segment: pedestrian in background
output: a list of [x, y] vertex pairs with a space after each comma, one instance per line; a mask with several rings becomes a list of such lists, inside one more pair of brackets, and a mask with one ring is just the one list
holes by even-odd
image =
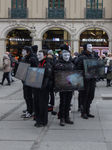
[[11, 70], [11, 66], [10, 57], [9, 59], [8, 55], [4, 54], [3, 59], [3, 70], [4, 74], [3, 75], [2, 82], [0, 84], [4, 85], [3, 84], [5, 79], [7, 79], [8, 83], [7, 85], [11, 85], [11, 83], [9, 77], [9, 73]]
[[106, 56], [107, 62], [106, 60], [107, 73], [106, 77], [107, 81], [107, 83], [106, 87], [112, 86], [110, 85], [110, 81], [112, 80], [112, 55], [110, 53], [107, 58]]
[[14, 78], [13, 80], [11, 73], [12, 75], [13, 63], [12, 57], [11, 52], [10, 54], [7, 50], [6, 54], [6, 56], [7, 54], [10, 59], [11, 63], [10, 62], [11, 67], [11, 71], [9, 72], [9, 76], [10, 82], [14, 82]]

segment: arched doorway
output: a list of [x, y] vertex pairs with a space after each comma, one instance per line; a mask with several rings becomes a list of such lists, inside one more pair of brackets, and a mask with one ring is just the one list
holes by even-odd
[[109, 40], [107, 33], [104, 31], [100, 29], [94, 28], [90, 28], [92, 29], [85, 30], [80, 36], [80, 40], [79, 44], [80, 46], [79, 51], [80, 53], [83, 48], [83, 44], [86, 43], [91, 43], [93, 47], [93, 51], [96, 51], [100, 57], [103, 53], [107, 55], [108, 55], [109, 51], [109, 43], [108, 38]]
[[42, 39], [43, 37], [42, 44], [42, 48], [45, 49], [52, 49], [54, 51], [60, 51], [59, 46], [60, 48], [60, 45], [64, 43], [68, 43], [70, 46], [70, 34], [66, 31], [60, 28], [53, 28], [49, 30], [44, 33]]
[[6, 50], [10, 52], [13, 56], [18, 58], [19, 59], [21, 58], [21, 54], [22, 50], [24, 47], [24, 46], [28, 45], [26, 46], [31, 46], [32, 44], [32, 38], [30, 36], [30, 31], [24, 28], [19, 28], [15, 29], [9, 32], [6, 37]]

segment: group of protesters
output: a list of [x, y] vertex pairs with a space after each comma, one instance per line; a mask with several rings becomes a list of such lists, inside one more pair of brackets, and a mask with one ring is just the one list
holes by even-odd
[[[53, 107], [55, 105], [55, 101], [54, 90], [55, 84], [54, 79], [55, 81], [54, 72], [57, 71], [63, 71], [84, 70], [83, 61], [85, 59], [97, 59], [96, 57], [92, 55], [92, 45], [90, 44], [84, 44], [83, 49], [80, 55], [75, 56], [77, 57], [72, 58], [69, 48], [68, 44], [63, 44], [60, 46], [61, 52], [57, 57], [54, 55], [52, 50], [46, 51], [48, 50], [43, 50], [38, 51], [38, 45], [35, 45], [31, 47], [27, 46], [26, 45], [22, 51], [23, 58], [22, 56], [21, 62], [27, 63], [31, 65], [29, 66], [32, 67], [45, 68], [44, 76], [42, 86], [41, 88], [33, 88], [29, 86], [27, 86], [22, 80], [23, 86], [23, 93], [26, 104], [26, 110], [24, 110], [22, 115], [21, 117], [26, 120], [27, 119], [31, 118], [33, 114], [34, 119], [36, 122], [33, 126], [39, 127], [46, 126], [48, 122], [48, 107], [49, 105]], [[79, 99], [78, 97], [79, 104], [79, 108], [81, 112], [81, 117], [84, 119], [88, 119], [89, 117], [94, 118], [94, 117], [95, 116], [90, 113], [90, 106], [94, 98], [95, 86], [95, 79], [88, 79], [84, 78], [84, 90], [79, 91]], [[70, 105], [71, 105], [71, 101], [73, 94], [74, 90], [69, 90], [67, 91], [59, 91], [60, 102], [59, 107], [58, 117], [60, 120], [60, 126], [65, 126], [65, 123], [69, 124], [73, 124], [74, 123], [71, 119], [69, 115]], [[52, 108], [52, 114], [57, 114]], [[38, 54], [37, 56], [37, 50]]]

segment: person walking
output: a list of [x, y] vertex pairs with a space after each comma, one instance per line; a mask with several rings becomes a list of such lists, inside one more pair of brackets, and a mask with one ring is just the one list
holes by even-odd
[[9, 72], [11, 71], [11, 67], [10, 63], [11, 65], [10, 58], [7, 56], [9, 55], [4, 54], [3, 59], [3, 70], [4, 74], [3, 75], [2, 82], [0, 84], [3, 85], [5, 79], [7, 79], [8, 83], [7, 85], [11, 85], [11, 83], [9, 77]]

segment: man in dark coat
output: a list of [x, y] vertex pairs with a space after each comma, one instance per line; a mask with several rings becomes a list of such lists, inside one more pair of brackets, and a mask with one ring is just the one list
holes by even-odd
[[49, 92], [48, 87], [50, 86], [49, 84], [52, 77], [51, 78], [52, 72], [52, 66], [48, 59], [47, 58], [48, 53], [47, 52], [46, 50], [40, 50], [38, 54], [39, 66], [37, 67], [41, 68], [45, 68], [44, 78], [43, 81], [41, 89], [37, 89], [35, 88], [34, 90], [35, 108], [36, 124], [35, 122], [34, 126], [39, 127], [46, 126], [48, 122], [48, 108]]
[[[85, 77], [84, 82], [84, 90], [79, 92], [81, 107], [81, 114], [82, 118], [87, 119], [89, 118], [87, 117], [89, 117], [93, 118], [94, 116], [90, 114], [90, 103], [91, 105], [93, 98], [94, 100], [95, 85], [95, 79], [86, 79]], [[81, 53], [78, 58], [77, 65], [77, 69], [80, 70], [84, 70], [83, 60], [86, 59], [93, 59], [91, 54], [92, 52], [92, 45], [90, 44], [84, 44], [83, 49], [84, 49]]]
[[[27, 109], [25, 112], [26, 113], [21, 116], [21, 117], [25, 119], [27, 118], [31, 118], [32, 117], [33, 109], [33, 98], [32, 97], [33, 91], [31, 87], [25, 85], [23, 81], [23, 93], [25, 101], [26, 101]], [[23, 55], [24, 53], [24, 59], [23, 57], [22, 62], [27, 63], [28, 63], [32, 66], [29, 67], [37, 67], [38, 63], [37, 57], [36, 57], [31, 48], [32, 47], [26, 46], [25, 46], [23, 50], [24, 51]]]
[[[60, 105], [59, 109], [60, 119], [60, 124], [61, 126], [65, 126], [65, 123], [71, 124], [75, 123], [74, 122], [70, 120], [69, 116], [70, 102], [71, 104], [72, 95], [72, 91], [67, 91], [63, 92], [60, 92]], [[71, 71], [75, 69], [75, 66], [71, 61], [70, 53], [66, 50], [63, 50], [61, 54], [60, 53], [59, 61], [55, 66], [55, 70], [58, 71], [60, 70], [61, 72], [61, 70], [66, 71], [64, 70], [69, 70]]]

